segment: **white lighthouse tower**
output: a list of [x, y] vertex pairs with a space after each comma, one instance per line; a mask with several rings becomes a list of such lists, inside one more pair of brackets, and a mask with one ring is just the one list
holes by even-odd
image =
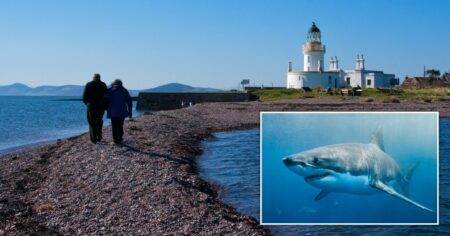
[[318, 27], [313, 23], [309, 30], [308, 29], [307, 42], [302, 46], [304, 57], [304, 67], [303, 71], [309, 72], [312, 71], [324, 71], [324, 62], [325, 46], [321, 42], [321, 33]]

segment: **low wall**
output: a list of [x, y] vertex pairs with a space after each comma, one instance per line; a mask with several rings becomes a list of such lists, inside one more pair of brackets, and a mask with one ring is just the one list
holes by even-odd
[[194, 93], [157, 93], [141, 92], [138, 97], [137, 106], [136, 110], [163, 110], [178, 109], [182, 107], [182, 103], [184, 102], [185, 106], [188, 106], [190, 101], [194, 104], [198, 103], [213, 102], [240, 102], [249, 101], [249, 94], [240, 92], [226, 92]]

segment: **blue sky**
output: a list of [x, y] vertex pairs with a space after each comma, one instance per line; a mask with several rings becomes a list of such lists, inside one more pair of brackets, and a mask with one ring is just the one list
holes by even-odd
[[179, 82], [197, 86], [224, 88], [236, 88], [242, 79], [248, 79], [257, 84], [272, 85], [285, 85], [285, 77], [288, 61], [292, 60], [297, 69], [303, 64], [300, 46], [305, 40], [307, 30], [314, 20], [322, 32], [322, 41], [327, 46], [326, 61], [336, 54], [340, 60], [340, 66], [345, 69], [353, 69], [356, 54], [363, 53], [366, 59], [366, 68], [383, 70], [401, 77], [421, 74], [424, 65], [446, 71], [450, 69], [450, 1], [405, 1], [362, 1], [356, 0], [324, 1], [292, 1], [208, 0], [114, 1], [19, 1], [0, 1], [0, 85], [19, 82], [34, 86], [43, 85], [84, 84], [90, 79], [92, 73], [98, 72], [102, 74], [106, 83], [120, 77], [127, 87], [136, 89], [147, 88], [171, 82]]

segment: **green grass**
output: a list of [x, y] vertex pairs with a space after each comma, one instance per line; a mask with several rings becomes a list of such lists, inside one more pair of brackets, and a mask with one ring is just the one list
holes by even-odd
[[[403, 100], [409, 100], [430, 102], [437, 101], [450, 101], [450, 88], [427, 88], [425, 89], [410, 89], [394, 90], [364, 89], [360, 97], [367, 102], [377, 101], [386, 102], [400, 102]], [[291, 89], [276, 89], [272, 90], [269, 89], [265, 90], [259, 90], [253, 91], [250, 93], [261, 101], [270, 101], [286, 99], [324, 98], [332, 98], [341, 99], [348, 98], [351, 96], [341, 96], [339, 90], [335, 90], [331, 93], [327, 93], [320, 89], [316, 89], [310, 92], [304, 92], [303, 90]]]
[[263, 101], [268, 101], [286, 99], [296, 99], [303, 98], [304, 94], [306, 93], [301, 90], [293, 89], [276, 89], [272, 90], [258, 90], [250, 92], [255, 96], [258, 97], [258, 100]]
[[260, 90], [252, 91], [251, 93], [252, 95], [257, 97], [259, 101], [270, 101], [288, 99], [303, 99], [307, 98], [324, 97], [328, 97], [332, 95], [330, 95], [320, 89], [314, 89], [313, 91], [307, 92], [302, 91], [304, 90], [292, 89], [269, 89], [265, 90]]
[[400, 98], [407, 99], [417, 99], [421, 100], [442, 101], [449, 101], [450, 99], [450, 88], [432, 88], [428, 89], [410, 89], [406, 90], [401, 94]]

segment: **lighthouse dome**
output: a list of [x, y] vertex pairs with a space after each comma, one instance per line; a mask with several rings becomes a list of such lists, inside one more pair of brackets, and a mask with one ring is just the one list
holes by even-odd
[[309, 28], [308, 33], [314, 33], [312, 32], [316, 33], [320, 33], [320, 29], [316, 26], [315, 22], [313, 22], [311, 27]]
[[320, 30], [316, 25], [314, 21], [308, 31], [307, 38], [308, 42], [320, 43], [321, 41], [321, 34]]

